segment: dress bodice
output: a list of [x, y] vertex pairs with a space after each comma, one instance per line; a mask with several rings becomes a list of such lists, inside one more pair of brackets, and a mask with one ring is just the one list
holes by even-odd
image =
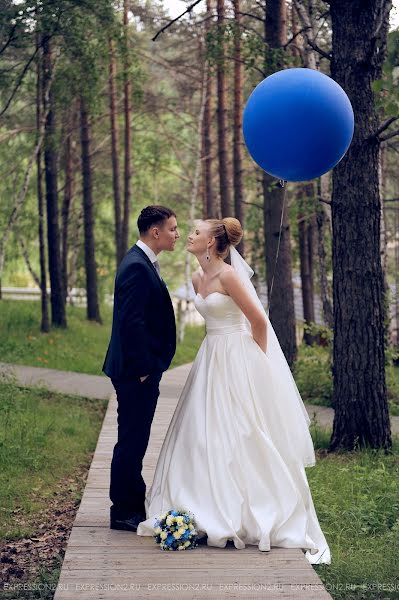
[[230, 296], [219, 292], [212, 292], [204, 298], [198, 292], [194, 302], [197, 309], [205, 320], [207, 334], [222, 334], [233, 333], [239, 331], [247, 331], [245, 315]]

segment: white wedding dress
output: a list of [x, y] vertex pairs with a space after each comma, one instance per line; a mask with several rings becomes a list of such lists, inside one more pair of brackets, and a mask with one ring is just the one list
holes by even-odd
[[269, 551], [272, 546], [303, 549], [309, 563], [331, 563], [329, 547], [319, 525], [305, 471], [304, 465], [311, 466], [315, 464], [313, 443], [308, 429], [309, 421], [304, 407], [299, 409], [295, 383], [291, 375], [281, 377], [282, 367], [277, 358], [275, 363], [258, 347], [245, 323], [245, 316], [230, 296], [215, 291], [204, 298], [197, 293], [195, 306], [205, 319], [207, 332], [190, 371], [173, 416], [160, 452], [152, 485], [146, 496], [146, 520], [138, 524], [137, 535], [153, 535], [154, 520], [162, 513], [172, 508], [186, 510], [193, 514], [200, 536], [207, 534], [207, 545], [223, 548], [230, 539], [238, 550], [256, 544], [261, 551]]

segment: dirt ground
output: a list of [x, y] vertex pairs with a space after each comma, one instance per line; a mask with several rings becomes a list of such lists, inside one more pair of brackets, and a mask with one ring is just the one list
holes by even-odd
[[32, 524], [35, 534], [30, 537], [2, 542], [0, 548], [0, 589], [4, 589], [4, 584], [29, 583], [36, 581], [41, 574], [48, 574], [61, 565], [70, 533], [85, 485], [91, 461], [91, 457], [88, 464], [77, 469], [73, 475], [61, 480], [51, 498], [42, 499], [43, 507], [34, 517], [25, 518], [21, 507], [16, 506], [13, 512], [15, 521], [22, 526], [28, 522]]

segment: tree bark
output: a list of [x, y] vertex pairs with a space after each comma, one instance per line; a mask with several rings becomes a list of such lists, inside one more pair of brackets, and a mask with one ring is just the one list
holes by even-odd
[[[395, 245], [395, 263], [396, 267], [395, 272], [395, 286], [396, 290], [395, 299], [395, 308], [394, 312], [395, 318], [395, 325], [393, 333], [393, 341], [396, 345], [397, 350], [399, 350], [399, 246], [398, 241]], [[394, 238], [395, 240], [399, 239], [399, 208], [397, 208], [395, 214], [395, 222]], [[399, 361], [397, 358], [396, 362], [396, 366], [399, 367]]]
[[131, 179], [132, 175], [131, 168], [131, 94], [129, 48], [128, 37], [128, 0], [124, 0], [124, 57], [124, 71], [123, 75], [124, 85], [124, 118], [125, 122], [124, 137], [124, 201], [123, 212], [122, 233], [121, 256], [123, 257], [127, 251], [128, 247], [130, 207], [131, 201]]
[[[47, 284], [45, 236], [44, 225], [45, 220], [43, 192], [42, 161], [42, 156], [41, 149], [39, 149], [36, 157], [37, 179], [38, 222], [39, 252], [40, 276], [41, 304], [41, 330], [44, 334], [50, 331], [48, 304]], [[43, 99], [41, 54], [39, 52], [37, 63], [36, 107], [36, 117], [37, 141], [39, 141], [42, 127], [42, 103]], [[40, 40], [40, 34], [37, 34], [37, 43], [39, 46]]]
[[333, 235], [332, 242], [334, 327], [333, 372], [335, 415], [330, 450], [349, 449], [366, 446], [388, 450], [392, 445], [387, 400], [385, 373], [384, 336], [383, 277], [380, 252], [380, 227], [381, 209], [379, 192], [378, 167], [379, 141], [373, 134], [378, 126], [371, 82], [380, 77], [385, 54], [390, 2], [373, 0], [349, 2], [345, 0], [332, 0], [330, 7], [332, 26], [332, 45], [333, 55], [331, 65], [332, 76], [346, 91], [354, 109], [356, 123], [353, 141], [347, 153], [333, 171], [332, 216]]
[[[300, 266], [303, 310], [304, 316], [304, 324], [309, 325], [315, 321], [313, 269], [313, 228], [315, 219], [313, 219], [311, 213], [317, 210], [313, 182], [298, 185], [299, 196], [298, 231], [300, 255]], [[313, 43], [315, 37], [313, 20], [314, 12], [314, 0], [309, 0], [306, 7], [301, 3], [295, 0], [291, 6], [292, 28], [292, 34], [297, 33], [296, 17], [299, 16], [302, 27], [306, 32], [306, 39]], [[292, 46], [292, 51], [295, 56], [302, 55], [305, 68], [317, 69], [314, 49], [308, 43], [305, 48], [299, 46], [297, 37], [296, 44]], [[305, 328], [303, 340], [307, 345], [312, 345], [315, 341], [315, 337]]]
[[[233, 127], [233, 169], [234, 191], [234, 212], [235, 216], [244, 226], [243, 197], [242, 164], [242, 102], [242, 89], [243, 85], [241, 53], [241, 15], [240, 0], [233, 0], [234, 8], [234, 105], [233, 118], [234, 122]], [[244, 252], [244, 239], [242, 239], [236, 248], [243, 256]]]
[[[195, 168], [191, 191], [190, 202], [189, 219], [188, 223], [190, 232], [193, 226], [195, 215], [195, 208], [197, 204], [201, 169], [201, 151], [202, 141], [203, 123], [206, 101], [206, 83], [209, 66], [205, 61], [203, 65], [200, 108], [198, 115], [197, 130], [197, 148], [194, 156], [195, 162]], [[185, 310], [183, 311], [180, 304], [180, 315], [178, 333], [179, 342], [183, 342], [188, 309], [189, 305], [188, 301], [191, 285], [191, 263], [189, 253], [185, 253], [185, 285], [186, 297]], [[200, 42], [200, 55], [203, 44]]]
[[[312, 216], [309, 211], [313, 210], [314, 200], [314, 190], [313, 183], [311, 182], [299, 186], [297, 197], [299, 206], [298, 217], [298, 229], [299, 245], [300, 265], [301, 285], [303, 309], [304, 325], [310, 325], [315, 322], [314, 297], [313, 266], [313, 239]], [[315, 340], [314, 336], [305, 328], [303, 340], [306, 345], [312, 345]]]
[[87, 319], [102, 323], [99, 308], [97, 286], [97, 278], [95, 256], [94, 223], [92, 192], [91, 161], [90, 145], [91, 141], [90, 127], [88, 114], [85, 99], [81, 96], [80, 105], [81, 149], [82, 147], [81, 160], [82, 168], [83, 190], [84, 226], [84, 240], [86, 283], [87, 305]]
[[[57, 327], [67, 327], [66, 312], [63, 291], [61, 267], [59, 220], [57, 176], [56, 129], [54, 103], [54, 95], [51, 87], [48, 95], [44, 95], [44, 104], [47, 115], [45, 125], [45, 146], [44, 155], [46, 190], [47, 226], [48, 249], [51, 298], [52, 324]], [[43, 86], [46, 90], [52, 77], [52, 51], [50, 39], [46, 36], [43, 40]]]
[[[206, 64], [206, 77], [205, 100], [203, 123], [203, 176], [204, 198], [204, 218], [217, 218], [217, 212], [214, 203], [214, 199], [212, 181], [212, 150], [211, 131], [212, 119], [211, 115], [212, 97], [212, 78], [208, 59], [205, 56]], [[211, 13], [211, 0], [207, 0], [207, 20], [205, 24], [205, 44], [207, 34], [209, 30], [209, 20]]]
[[225, 11], [224, 0], [217, 0], [217, 16], [218, 38], [217, 82], [217, 110], [218, 132], [218, 148], [219, 170], [219, 181], [221, 208], [221, 217], [231, 216], [231, 200], [229, 182], [227, 168], [228, 168], [227, 153], [227, 143], [226, 139], [227, 129], [226, 92], [225, 69], [224, 30], [225, 24]]
[[66, 302], [68, 294], [68, 251], [70, 214], [74, 198], [75, 184], [75, 171], [74, 150], [73, 133], [76, 127], [76, 108], [73, 106], [70, 114], [69, 129], [65, 143], [65, 182], [64, 195], [62, 207], [62, 232], [61, 236], [62, 240], [61, 246], [62, 268], [62, 274], [64, 302]]
[[[82, 205], [76, 218], [75, 229], [72, 237], [70, 249], [70, 263], [68, 273], [68, 294], [74, 288], [77, 280], [77, 268], [80, 244], [81, 244], [81, 235], [83, 224], [84, 219], [83, 214], [83, 207]], [[72, 306], [74, 302], [72, 295], [71, 294], [70, 301]]]
[[117, 104], [116, 81], [116, 63], [114, 43], [112, 39], [109, 42], [109, 92], [110, 114], [111, 142], [111, 152], [112, 166], [113, 184], [114, 206], [115, 232], [116, 265], [117, 269], [124, 255], [122, 241], [121, 197], [119, 169], [119, 136], [117, 120]]
[[[269, 316], [287, 361], [292, 367], [297, 355], [295, 313], [293, 288], [290, 226], [287, 205], [285, 201], [286, 188], [282, 188], [272, 176], [264, 172], [263, 177], [265, 247], [265, 253], [269, 307]], [[286, 9], [285, 0], [271, 0], [267, 3], [266, 16], [264, 22], [264, 36], [266, 45], [264, 70], [267, 75], [270, 71], [270, 62], [274, 70], [279, 69], [279, 59], [273, 56], [273, 51], [282, 47], [286, 42]], [[280, 222], [281, 224], [281, 236], [279, 250], [278, 245]], [[281, 214], [284, 218], [281, 223]], [[276, 263], [277, 251], [278, 258]]]
[[[329, 214], [327, 212], [328, 206], [323, 202], [317, 201], [316, 206], [317, 245], [318, 259], [319, 282], [323, 313], [323, 320], [332, 331], [333, 327], [333, 311], [331, 299], [332, 295], [327, 275], [328, 269], [326, 256], [325, 241], [327, 234], [331, 237], [328, 226], [330, 222]], [[318, 192], [318, 196], [322, 198], [326, 198], [328, 190], [328, 175], [323, 175], [318, 181], [317, 186]]]

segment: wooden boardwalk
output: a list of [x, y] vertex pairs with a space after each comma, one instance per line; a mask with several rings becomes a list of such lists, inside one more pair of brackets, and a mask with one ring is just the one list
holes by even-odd
[[[255, 545], [241, 550], [229, 545], [224, 549], [202, 545], [193, 550], [182, 552], [166, 552], [161, 550], [151, 537], [138, 536], [131, 532], [116, 531], [109, 528], [109, 478], [112, 453], [116, 439], [117, 409], [116, 397], [110, 399], [83, 496], [68, 543], [54, 600], [87, 599], [119, 600], [123, 598], [155, 598], [164, 599], [171, 598], [198, 599], [238, 598], [303, 599], [322, 600], [330, 598], [315, 570], [309, 563], [300, 549], [273, 548], [269, 553], [261, 553]], [[190, 366], [182, 366], [165, 373], [160, 387], [161, 393], [153, 423], [143, 473], [148, 489], [151, 484], [154, 470], [161, 446]]]

